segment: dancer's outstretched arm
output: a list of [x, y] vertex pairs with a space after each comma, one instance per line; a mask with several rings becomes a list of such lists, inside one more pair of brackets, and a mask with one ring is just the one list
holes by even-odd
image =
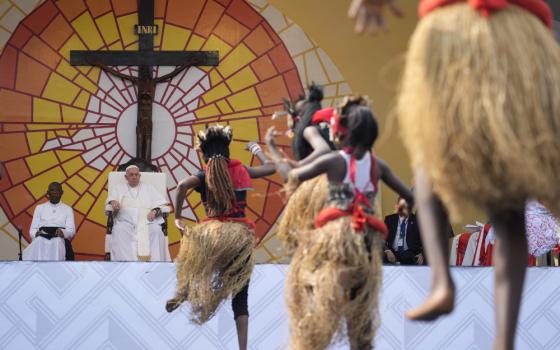
[[175, 225], [182, 233], [185, 228], [182, 219], [182, 205], [184, 202], [186, 196], [186, 192], [190, 189], [198, 187], [201, 183], [199, 178], [196, 176], [191, 176], [186, 178], [179, 182], [176, 189], [175, 204]]
[[304, 129], [303, 137], [310, 145], [313, 149], [312, 153], [311, 153], [306, 157], [297, 162], [296, 163], [296, 168], [310, 163], [314, 160], [325, 154], [329, 153], [331, 150], [328, 144], [325, 140], [321, 135], [317, 127], [313, 126], [309, 126]]
[[274, 162], [267, 157], [258, 143], [254, 142], [249, 142], [247, 145], [247, 149], [256, 156], [263, 165], [259, 166], [250, 167], [246, 165], [246, 168], [249, 173], [251, 178], [258, 178], [272, 175], [275, 173], [276, 169]]
[[408, 203], [410, 209], [414, 206], [414, 197], [412, 191], [401, 181], [399, 177], [395, 175], [386, 162], [379, 158], [377, 158], [378, 167], [379, 171], [379, 178], [390, 188], [405, 199]]

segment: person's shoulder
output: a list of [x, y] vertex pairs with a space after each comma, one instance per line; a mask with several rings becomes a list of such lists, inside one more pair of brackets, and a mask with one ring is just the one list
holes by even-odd
[[36, 206], [35, 210], [39, 210], [45, 207], [49, 202], [48, 201], [46, 202], [41, 203]]
[[66, 209], [67, 210], [73, 210], [71, 206], [70, 208], [70, 206], [66, 204], [61, 202], [60, 204], [62, 208]]
[[396, 213], [392, 213], [394, 214], [390, 214], [386, 216], [385, 215], [385, 220], [395, 220], [393, 219], [398, 218], [398, 214]]

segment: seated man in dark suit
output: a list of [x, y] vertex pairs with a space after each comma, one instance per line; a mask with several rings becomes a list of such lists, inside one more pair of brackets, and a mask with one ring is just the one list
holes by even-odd
[[396, 209], [396, 213], [391, 215], [386, 216], [384, 220], [389, 232], [384, 253], [384, 261], [395, 264], [397, 262], [403, 265], [421, 265], [425, 263], [423, 252], [423, 248], [416, 216], [411, 212], [405, 199], [400, 196], [397, 201]]

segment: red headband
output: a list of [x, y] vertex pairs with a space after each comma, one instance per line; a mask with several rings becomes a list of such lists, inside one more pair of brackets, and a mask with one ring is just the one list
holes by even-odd
[[338, 136], [346, 134], [349, 130], [341, 124], [340, 121], [340, 117], [336, 110], [332, 107], [328, 107], [315, 112], [312, 119], [312, 124], [315, 125], [320, 123], [325, 122], [330, 124], [333, 135]]
[[542, 0], [422, 0], [419, 5], [418, 9], [419, 15], [422, 18], [437, 8], [461, 2], [468, 2], [474, 10], [479, 11], [482, 16], [487, 17], [493, 12], [504, 8], [511, 4], [512, 5], [516, 5], [524, 9], [538, 17], [548, 28], [552, 29], [552, 13], [548, 5]]

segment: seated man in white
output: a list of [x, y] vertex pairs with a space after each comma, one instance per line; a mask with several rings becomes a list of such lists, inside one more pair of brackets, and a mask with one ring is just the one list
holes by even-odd
[[161, 208], [166, 206], [167, 202], [164, 196], [160, 193], [150, 184], [141, 181], [141, 175], [138, 166], [132, 165], [126, 168], [125, 176], [126, 182], [109, 187], [107, 203], [111, 205], [113, 214], [113, 223], [112, 234], [107, 235], [106, 251], [111, 254], [107, 257], [112, 261], [171, 261], [167, 241], [164, 236], [161, 225], [164, 221]]
[[60, 202], [63, 193], [61, 184], [57, 182], [53, 182], [48, 187], [47, 194], [48, 202], [38, 205], [35, 209], [30, 229], [31, 243], [23, 252], [23, 260], [65, 260], [66, 254], [65, 242], [64, 239], [70, 239], [75, 233], [74, 214], [72, 208], [65, 204]]

